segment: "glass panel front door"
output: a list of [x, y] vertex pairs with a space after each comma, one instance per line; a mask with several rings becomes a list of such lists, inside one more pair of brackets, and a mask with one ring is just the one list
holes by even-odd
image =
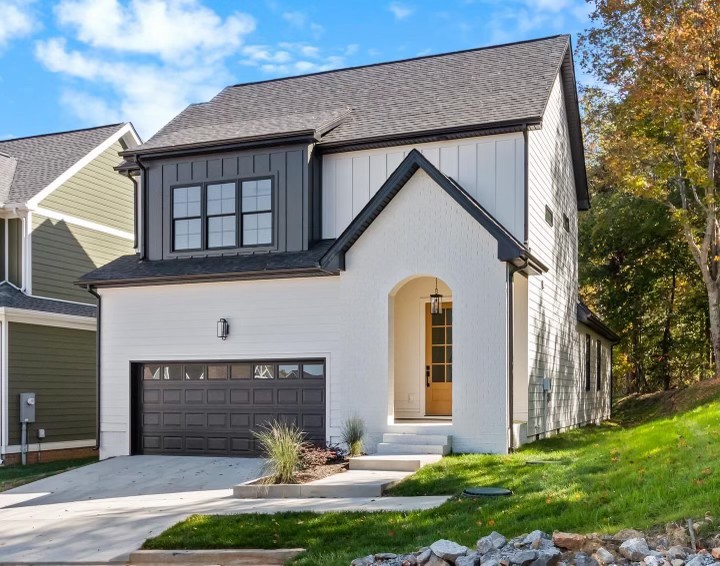
[[426, 415], [451, 415], [452, 409], [452, 303], [446, 301], [443, 305], [443, 312], [439, 314], [430, 314], [430, 303], [426, 304], [426, 373], [425, 377], [426, 391]]

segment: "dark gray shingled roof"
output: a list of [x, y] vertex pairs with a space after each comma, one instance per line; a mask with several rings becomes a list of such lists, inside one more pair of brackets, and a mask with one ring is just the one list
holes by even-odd
[[353, 108], [350, 118], [323, 136], [320, 144], [324, 145], [429, 132], [462, 127], [500, 125], [509, 122], [536, 122], [541, 119], [554, 81], [569, 49], [569, 36], [562, 35], [538, 40], [325, 72], [309, 75], [229, 86], [208, 102], [189, 106], [144, 144], [132, 149], [132, 153], [182, 144], [195, 144], [207, 141], [215, 128], [215, 140], [239, 139], [246, 134], [244, 129], [235, 137], [227, 123], [266, 122], [275, 124], [264, 129], [290, 132], [288, 111], [302, 115], [331, 112], [348, 107]]
[[37, 194], [96, 147], [121, 128], [125, 124], [114, 124], [100, 127], [41, 135], [0, 141], [0, 152], [13, 158], [18, 162], [11, 187], [3, 196], [1, 203], [24, 203]]
[[92, 305], [85, 305], [31, 296], [28, 295], [7, 283], [4, 283], [0, 285], [0, 308], [13, 308], [60, 314], [88, 317], [96, 317], [96, 307]]
[[611, 329], [594, 313], [590, 310], [591, 309], [580, 300], [577, 305], [577, 318], [580, 323], [584, 324], [612, 342], [615, 343], [619, 342], [620, 337]]
[[138, 255], [129, 255], [123, 256], [83, 276], [76, 284], [83, 286], [92, 286], [145, 285], [215, 280], [266, 279], [279, 277], [336, 275], [338, 270], [327, 270], [320, 267], [319, 261], [335, 240], [322, 240], [306, 251], [245, 254], [165, 260], [141, 261]]

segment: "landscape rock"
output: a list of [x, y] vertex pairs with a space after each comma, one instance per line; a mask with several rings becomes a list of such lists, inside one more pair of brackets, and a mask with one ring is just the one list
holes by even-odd
[[668, 545], [673, 546], [688, 546], [690, 543], [690, 538], [685, 527], [678, 525], [675, 523], [668, 523], [665, 528], [667, 537]]
[[398, 560], [402, 566], [417, 566], [417, 559], [415, 554], [409, 554], [403, 555], [398, 557]]
[[706, 562], [703, 557], [704, 556], [699, 555], [695, 555], [694, 557], [687, 561], [686, 562], [685, 566], [706, 566]]
[[634, 538], [644, 538], [644, 533], [633, 529], [624, 529], [615, 534], [614, 538], [624, 541]]
[[430, 547], [433, 554], [442, 559], [454, 563], [458, 557], [465, 555], [468, 550], [468, 548], [452, 541], [444, 539], [442, 539], [433, 543]]
[[650, 550], [645, 539], [646, 538], [635, 537], [637, 538], [631, 538], [622, 543], [619, 549], [620, 553], [626, 558], [632, 561], [638, 562], [643, 560], [647, 556], [651, 554]]
[[661, 561], [658, 557], [653, 555], [650, 555], [645, 557], [643, 561], [646, 566], [659, 566], [661, 565]]
[[511, 564], [522, 566], [527, 566], [534, 562], [538, 556], [537, 551], [533, 550], [521, 550], [512, 554], [509, 559]]
[[478, 540], [477, 545], [477, 549], [480, 554], [483, 555], [493, 550], [497, 550], [505, 546], [507, 541], [506, 537], [494, 531]]
[[433, 553], [432, 552], [430, 558], [426, 564], [426, 566], [452, 566], [452, 563], [441, 558]]
[[485, 557], [481, 557], [480, 565], [484, 566], [501, 566], [499, 560], [495, 558], [490, 558], [486, 559]]
[[397, 559], [397, 554], [391, 553], [375, 553], [374, 557], [376, 561]]
[[355, 559], [352, 561], [350, 566], [370, 566], [375, 563], [375, 559], [373, 555], [369, 555], [364, 557]]
[[432, 551], [428, 548], [420, 551], [416, 556], [418, 566], [425, 566], [430, 559], [432, 555]]
[[670, 560], [676, 559], [680, 559], [684, 560], [687, 556], [687, 553], [684, 547], [679, 545], [673, 545], [667, 550], [666, 555]]
[[600, 564], [607, 565], [615, 563], [615, 556], [608, 550], [601, 546], [595, 552], [594, 557]]
[[544, 540], [550, 540], [551, 536], [544, 532], [539, 530], [535, 530], [528, 534], [523, 540], [523, 544], [527, 545], [531, 545], [534, 543]]
[[581, 550], [584, 545], [587, 541], [587, 537], [586, 536], [573, 533], [566, 533], [557, 531], [553, 533], [552, 540], [557, 547], [566, 549], [568, 550], [577, 551]]
[[685, 561], [684, 560], [679, 558], [676, 558], [671, 560], [671, 565], [674, 566], [683, 566], [685, 565]]
[[582, 552], [578, 552], [575, 556], [574, 561], [577, 566], [599, 566], [598, 561], [593, 558], [586, 553]]
[[455, 566], [479, 566], [481, 563], [481, 555], [477, 552], [469, 552], [467, 555], [458, 557], [455, 562]]
[[711, 555], [714, 559], [719, 560], [720, 560], [720, 547], [715, 547], [717, 548], [712, 548], [711, 553]]
[[559, 549], [553, 547], [549, 547], [551, 548], [546, 548], [538, 552], [538, 556], [532, 564], [532, 566], [554, 566], [558, 563], [560, 559], [562, 554]]

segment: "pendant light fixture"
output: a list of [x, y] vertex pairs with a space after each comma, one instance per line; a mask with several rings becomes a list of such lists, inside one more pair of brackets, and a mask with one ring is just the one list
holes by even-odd
[[430, 304], [430, 310], [431, 314], [435, 315], [442, 314], [443, 310], [442, 306], [442, 302], [443, 296], [439, 293], [437, 285], [437, 278], [435, 278], [435, 288], [434, 292], [430, 296], [431, 301]]

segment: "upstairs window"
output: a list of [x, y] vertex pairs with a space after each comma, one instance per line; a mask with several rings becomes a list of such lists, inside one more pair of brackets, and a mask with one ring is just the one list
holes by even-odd
[[242, 182], [242, 238], [243, 246], [251, 246], [272, 244], [272, 184], [270, 179], [262, 179]]
[[237, 247], [236, 187], [236, 183], [223, 183], [221, 184], [208, 184], [207, 189], [207, 248], [214, 248]]
[[549, 206], [545, 205], [545, 220], [548, 225], [552, 227], [554, 224], [554, 216], [552, 211]]
[[563, 226], [566, 232], [570, 233], [570, 222], [569, 217], [565, 214], [563, 214]]
[[196, 250], [202, 247], [201, 235], [202, 231], [201, 186], [191, 186], [173, 188], [173, 241], [175, 250]]

